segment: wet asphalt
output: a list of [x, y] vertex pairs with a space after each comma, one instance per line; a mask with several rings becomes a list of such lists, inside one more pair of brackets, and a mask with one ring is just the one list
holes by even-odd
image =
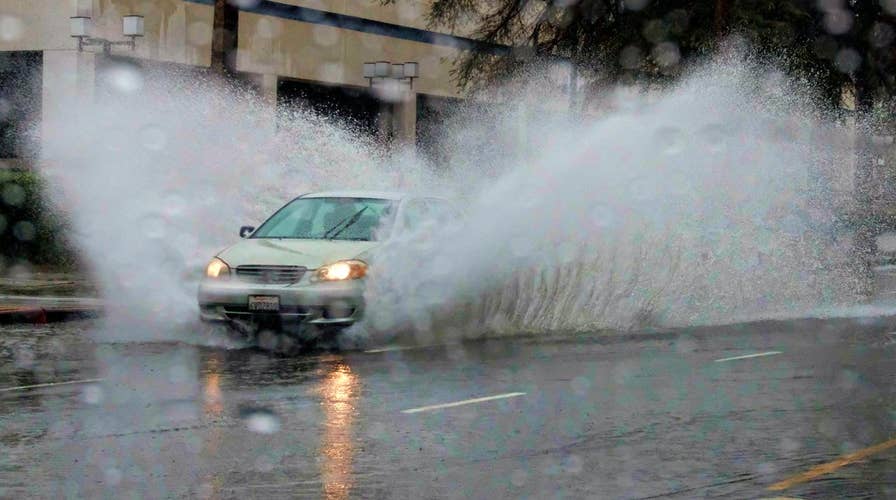
[[276, 356], [223, 339], [215, 346], [191, 344], [188, 334], [179, 341], [103, 342], [89, 340], [100, 324], [94, 320], [43, 326], [5, 325], [0, 334], [0, 498], [10, 498], [460, 498], [896, 498], [896, 447], [884, 447], [813, 479], [770, 492], [767, 487], [842, 456], [896, 437], [896, 318], [891, 318], [782, 322], [638, 335], [590, 334], [524, 337], [375, 352], [311, 352], [292, 357]]

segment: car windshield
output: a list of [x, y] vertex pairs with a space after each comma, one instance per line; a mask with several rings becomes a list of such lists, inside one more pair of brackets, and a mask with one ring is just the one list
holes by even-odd
[[394, 201], [385, 199], [341, 197], [318, 197], [314, 198], [299, 198], [286, 205], [259, 227], [252, 238], [326, 239], [341, 240], [376, 240], [382, 229], [389, 225], [392, 220]]

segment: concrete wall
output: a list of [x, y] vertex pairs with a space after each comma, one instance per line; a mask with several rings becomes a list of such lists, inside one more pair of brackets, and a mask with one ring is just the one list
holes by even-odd
[[[362, 65], [364, 61], [389, 60], [395, 62], [418, 61], [422, 77], [414, 84], [421, 93], [456, 96], [459, 92], [448, 74], [459, 51], [452, 47], [394, 38], [318, 24], [250, 13], [241, 12], [237, 69], [241, 71], [317, 81], [331, 84], [364, 86], [368, 84], [362, 77]], [[77, 44], [69, 35], [69, 17], [76, 14], [91, 16], [94, 21], [94, 36], [116, 40], [121, 39], [121, 16], [128, 14], [144, 15], [146, 36], [138, 41], [134, 57], [208, 67], [210, 60], [213, 10], [210, 5], [182, 0], [4, 0], [0, 5], [0, 27], [8, 26], [0, 35], [0, 51], [27, 50], [74, 50]], [[376, 0], [277, 0], [282, 3], [312, 8], [424, 29], [429, 0], [401, 0], [395, 5], [383, 6]]]

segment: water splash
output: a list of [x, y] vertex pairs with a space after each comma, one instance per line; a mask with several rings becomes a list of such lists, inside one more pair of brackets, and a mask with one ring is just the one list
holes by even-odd
[[[525, 159], [512, 150], [506, 156], [513, 164], [491, 167], [504, 173], [496, 181], [480, 184], [468, 201], [466, 218], [451, 228], [387, 247], [373, 269], [368, 295], [370, 328], [380, 333], [411, 328], [421, 336], [465, 335], [561, 332], [721, 323], [788, 314], [855, 299], [849, 233], [838, 221], [838, 204], [848, 195], [848, 186], [837, 181], [849, 163], [850, 135], [818, 114], [810, 98], [774, 73], [738, 64], [717, 64], [697, 71], [675, 88], [640, 95], [622, 92], [606, 103], [606, 113], [562, 126], [543, 120], [526, 123]], [[487, 126], [500, 136], [519, 127], [511, 119]]]
[[496, 105], [470, 105], [444, 125], [441, 177], [411, 153], [384, 150], [372, 139], [307, 111], [282, 109], [276, 128], [274, 112], [250, 92], [224, 87], [192, 76], [131, 74], [130, 69], [112, 68], [106, 77], [114, 95], [87, 109], [75, 109], [44, 149], [44, 172], [62, 193], [75, 224], [76, 238], [100, 278], [117, 338], [170, 337], [172, 329], [189, 335], [195, 328], [195, 279], [210, 256], [235, 239], [239, 225], [257, 223], [288, 199], [308, 190], [342, 188], [442, 191], [461, 201], [467, 215], [455, 225], [428, 227], [384, 246], [376, 256], [368, 289], [368, 331], [389, 332], [410, 328], [426, 335], [476, 336], [484, 333], [549, 332], [724, 322], [768, 316], [852, 300], [848, 232], [838, 225], [837, 205], [847, 192], [840, 182], [850, 147], [848, 134], [818, 115], [809, 97], [778, 74], [735, 61], [701, 68], [674, 88], [640, 93], [621, 88], [592, 115], [573, 117], [556, 105], [569, 99], [539, 85], [508, 90], [515, 98]]

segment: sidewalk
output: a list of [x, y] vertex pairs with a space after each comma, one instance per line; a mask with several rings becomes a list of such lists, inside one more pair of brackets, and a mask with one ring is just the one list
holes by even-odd
[[84, 317], [95, 317], [102, 312], [102, 300], [98, 299], [96, 289], [90, 281], [82, 275], [70, 273], [33, 273], [26, 276], [0, 276], [0, 324], [21, 323], [44, 323]]
[[7, 295], [0, 295], [0, 324], [19, 323], [45, 323], [70, 319], [98, 316], [102, 311], [102, 299], [91, 297], [54, 297]]

